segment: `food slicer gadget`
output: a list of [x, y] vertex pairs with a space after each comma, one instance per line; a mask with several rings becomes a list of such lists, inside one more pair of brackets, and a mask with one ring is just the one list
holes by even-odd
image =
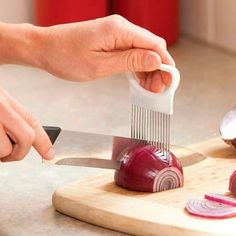
[[161, 64], [159, 70], [167, 72], [172, 75], [172, 83], [164, 92], [160, 93], [154, 93], [147, 90], [140, 86], [138, 79], [134, 73], [128, 73], [128, 78], [130, 89], [131, 101], [132, 105], [131, 114], [131, 137], [138, 140], [143, 140], [140, 142], [147, 144], [155, 145], [161, 153], [165, 158], [169, 159], [170, 147], [170, 117], [173, 113], [173, 101], [175, 92], [179, 84], [180, 80], [180, 75], [178, 69], [172, 66], [164, 64]]

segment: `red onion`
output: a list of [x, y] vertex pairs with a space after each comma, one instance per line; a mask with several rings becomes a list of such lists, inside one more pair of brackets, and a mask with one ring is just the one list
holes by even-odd
[[185, 208], [191, 215], [212, 219], [222, 219], [236, 216], [236, 207], [233, 207], [228, 205], [213, 201], [205, 200], [193, 199], [189, 199], [191, 200], [188, 200], [186, 205]]
[[116, 184], [122, 187], [132, 190], [139, 191], [156, 192], [181, 187], [183, 186], [183, 171], [182, 166], [178, 159], [171, 153], [163, 155], [157, 147], [152, 145], [137, 144], [127, 148], [116, 157], [121, 161], [121, 165], [120, 169], [115, 172], [115, 180]]
[[236, 199], [232, 197], [227, 196], [222, 194], [214, 193], [207, 193], [209, 194], [205, 194], [205, 199], [206, 199], [220, 203], [236, 207]]
[[230, 177], [229, 184], [229, 191], [235, 195], [236, 195], [236, 171], [234, 171]]

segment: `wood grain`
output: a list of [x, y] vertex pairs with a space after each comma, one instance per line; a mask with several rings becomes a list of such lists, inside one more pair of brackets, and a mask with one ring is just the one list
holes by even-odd
[[[190, 216], [184, 210], [185, 203], [188, 198], [197, 198], [202, 199], [207, 192], [227, 193], [229, 177], [236, 168], [236, 153], [232, 150], [218, 138], [192, 146], [190, 147], [208, 157], [197, 163], [184, 168], [185, 183], [183, 188], [157, 193], [146, 193], [134, 192], [123, 189], [115, 185], [113, 181], [113, 171], [103, 175], [91, 177], [82, 182], [72, 183], [58, 189], [53, 196], [53, 204], [56, 210], [62, 213], [90, 223], [111, 229], [135, 235], [159, 235], [164, 236], [175, 235], [179, 236], [186, 235], [190, 236], [201, 235], [236, 235], [235, 230], [236, 218], [221, 220], [208, 220]], [[183, 157], [186, 156], [184, 149], [181, 152]]]

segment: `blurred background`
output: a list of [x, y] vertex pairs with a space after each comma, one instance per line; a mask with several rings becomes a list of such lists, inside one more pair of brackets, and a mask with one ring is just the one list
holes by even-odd
[[[0, 0], [0, 20], [4, 22], [18, 23], [27, 22], [43, 26], [87, 20], [105, 16], [116, 13], [166, 39], [170, 52], [174, 58], [181, 75], [181, 83], [176, 95], [174, 113], [172, 121], [172, 142], [176, 144], [185, 145], [205, 140], [219, 135], [218, 129], [220, 121], [225, 112], [235, 105], [235, 95], [234, 89], [236, 84], [235, 71], [236, 31], [233, 27], [236, 23], [236, 2], [231, 0], [122, 0], [22, 0]], [[130, 106], [128, 85], [124, 75], [115, 75], [111, 78], [85, 83], [73, 83], [55, 79], [54, 77], [42, 71], [32, 68], [5, 65], [0, 68], [0, 83], [4, 87], [30, 110], [41, 119], [43, 124], [59, 125], [67, 129], [78, 130], [99, 133], [130, 136]]]
[[44, 26], [63, 23], [87, 20], [105, 16], [116, 13], [121, 15], [133, 22], [148, 29], [166, 39], [170, 44], [177, 41], [179, 35], [184, 33], [193, 37], [229, 50], [236, 51], [236, 46], [235, 41], [236, 33], [232, 28], [236, 21], [236, 2], [233, 0], [227, 0], [223, 1], [219, 0], [149, 0], [145, 1], [141, 0], [54, 0], [7, 0], [9, 1], [0, 0], [0, 13], [1, 21], [15, 23], [28, 22]]
[[[110, 14], [117, 13], [165, 38], [168, 44], [168, 49], [173, 57], [181, 75], [181, 81], [174, 100], [174, 112], [171, 124], [171, 144], [185, 146], [219, 136], [219, 124], [224, 114], [232, 107], [236, 105], [236, 29], [236, 0], [230, 0], [63, 0], [0, 0], [0, 21], [12, 23], [18, 23], [27, 22], [43, 26], [103, 17]], [[128, 82], [124, 74], [115, 75], [111, 77], [84, 83], [76, 83], [60, 80], [45, 72], [35, 68], [13, 65], [0, 65], [0, 86], [4, 88], [30, 111], [41, 120], [43, 125], [56, 125], [65, 129], [115, 135], [130, 136], [130, 105]], [[75, 220], [55, 212], [52, 206], [51, 197], [57, 187], [82, 179], [94, 173], [102, 173], [107, 170], [80, 167], [64, 166], [52, 166], [42, 165], [39, 155], [33, 149], [23, 161], [8, 163], [1, 165], [0, 178], [0, 187], [2, 194], [0, 200], [0, 220], [1, 224], [0, 235], [48, 235], [48, 232], [58, 235], [87, 235], [92, 236], [103, 235], [123, 235]]]

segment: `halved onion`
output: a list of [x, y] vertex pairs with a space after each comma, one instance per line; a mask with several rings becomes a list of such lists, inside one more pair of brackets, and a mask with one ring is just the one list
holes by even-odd
[[221, 219], [228, 218], [236, 216], [236, 207], [233, 207], [228, 205], [213, 201], [205, 200], [193, 199], [189, 199], [186, 204], [185, 209], [192, 215], [206, 218], [213, 219]]
[[205, 194], [205, 199], [206, 199], [220, 203], [236, 207], [236, 199], [232, 197], [221, 194], [215, 193], [209, 193]]
[[182, 166], [178, 159], [174, 155], [173, 153], [161, 152], [156, 146], [150, 145], [139, 144], [135, 144], [121, 152], [117, 159], [121, 161], [121, 165], [120, 169], [115, 172], [115, 180], [116, 184], [122, 187], [132, 190], [138, 191], [157, 192], [175, 188], [182, 187], [183, 185], [183, 171]]

